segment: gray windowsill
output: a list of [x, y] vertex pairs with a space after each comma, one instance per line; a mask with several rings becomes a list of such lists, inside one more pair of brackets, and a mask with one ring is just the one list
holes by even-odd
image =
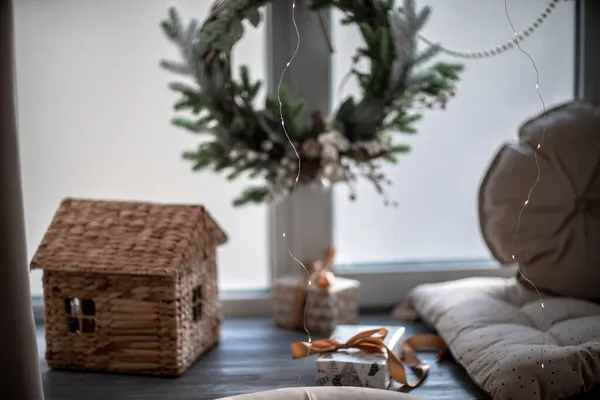
[[[463, 261], [387, 263], [377, 264], [348, 265], [336, 266], [337, 275], [354, 279], [360, 280], [362, 285], [361, 304], [361, 309], [376, 310], [388, 309], [392, 307], [413, 287], [419, 284], [464, 278], [470, 276], [498, 276], [507, 277], [514, 273], [514, 268], [508, 267], [501, 268], [497, 262], [489, 260], [465, 260]], [[225, 318], [255, 317], [272, 315], [272, 294], [271, 290], [260, 290], [222, 291], [221, 296]], [[42, 326], [44, 318], [43, 296], [36, 295], [32, 297], [33, 314], [37, 326]]]
[[500, 266], [497, 261], [490, 259], [475, 259], [471, 260], [432, 261], [389, 262], [373, 264], [369, 263], [359, 264], [349, 264], [339, 265], [334, 268], [342, 275], [347, 274], [371, 274], [411, 272], [428, 271], [468, 270], [496, 269]]

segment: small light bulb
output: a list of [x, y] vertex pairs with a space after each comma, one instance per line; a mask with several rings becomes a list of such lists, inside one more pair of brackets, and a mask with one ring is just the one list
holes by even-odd
[[286, 237], [286, 233], [285, 232], [281, 235], [284, 237]]
[[299, 180], [299, 177], [297, 176], [295, 180], [296, 184]]
[[514, 261], [515, 259], [515, 255], [514, 254], [511, 256]]
[[543, 308], [544, 308], [544, 304], [542, 301], [541, 306]]
[[290, 66], [290, 62], [289, 61], [286, 65], [286, 67], [289, 67]]
[[529, 201], [530, 200], [526, 200], [524, 203], [524, 205], [527, 205]]
[[541, 145], [542, 144], [538, 144], [537, 147], [537, 149], [540, 149]]
[[312, 285], [312, 282], [310, 281], [308, 281], [308, 285]]
[[312, 341], [312, 340], [309, 336], [308, 341], [310, 344]]
[[544, 368], [544, 364], [543, 361], [541, 364], [541, 368]]
[[539, 84], [536, 84], [535, 88], [536, 86], [536, 89], [539, 89]]

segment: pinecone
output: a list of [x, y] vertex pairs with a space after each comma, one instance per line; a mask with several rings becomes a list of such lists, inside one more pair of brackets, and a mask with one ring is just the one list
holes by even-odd
[[321, 154], [321, 145], [316, 139], [312, 138], [307, 140], [302, 144], [302, 152], [305, 157], [308, 158], [312, 159], [319, 158]]
[[321, 168], [321, 164], [320, 160], [316, 159], [303, 159], [302, 162], [302, 167], [300, 171], [300, 182], [305, 183], [309, 183], [313, 181], [317, 176]]
[[316, 111], [311, 114], [312, 125], [311, 126], [311, 135], [312, 137], [316, 137], [327, 130], [325, 119], [322, 112], [320, 111]]

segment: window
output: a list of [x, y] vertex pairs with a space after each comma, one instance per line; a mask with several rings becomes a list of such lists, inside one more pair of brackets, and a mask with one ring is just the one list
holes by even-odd
[[[289, 247], [300, 260], [316, 259], [330, 243], [336, 247], [339, 274], [361, 278], [366, 305], [390, 305], [419, 279], [426, 281], [456, 279], [440, 261], [453, 261], [463, 266], [466, 259], [490, 259], [479, 237], [475, 202], [477, 186], [488, 161], [503, 140], [515, 137], [515, 129], [524, 118], [540, 110], [540, 103], [532, 86], [535, 76], [528, 59], [516, 50], [488, 59], [468, 61], [457, 95], [447, 110], [427, 113], [416, 137], [405, 138], [414, 148], [397, 166], [386, 170], [395, 183], [392, 197], [400, 203], [397, 209], [386, 208], [366, 183], [359, 187], [358, 201], [349, 203], [344, 186], [336, 187], [333, 193], [317, 193], [299, 188], [291, 208], [256, 206], [234, 209], [229, 204], [246, 182], [227, 182], [222, 175], [191, 173], [190, 166], [180, 160], [181, 152], [196, 145], [198, 139], [169, 125], [174, 97], [165, 88], [173, 76], [158, 68], [158, 60], [178, 56], [157, 27], [172, 2], [132, 0], [123, 4], [59, 1], [39, 3], [15, 2], [15, 21], [19, 133], [28, 249], [31, 257], [62, 196], [144, 199], [149, 201], [203, 203], [228, 233], [231, 241], [218, 251], [220, 291], [237, 291], [233, 298], [225, 297], [225, 312], [250, 313], [248, 299], [255, 296], [264, 311], [271, 305], [255, 291], [270, 288], [270, 279], [300, 268], [287, 252]], [[322, 18], [305, 9], [307, 2], [298, 2], [295, 13], [302, 44], [283, 81], [314, 110], [338, 106], [337, 89], [359, 39], [355, 27], [340, 27], [338, 12], [322, 13]], [[513, 37], [501, 1], [455, 0], [418, 0], [417, 5], [432, 5], [433, 14], [424, 34], [448, 46], [466, 50], [492, 47]], [[540, 71], [542, 93], [548, 106], [572, 97], [574, 68], [574, 5], [567, 2], [559, 3], [550, 17], [522, 46], [532, 55]], [[265, 21], [258, 29], [249, 27], [235, 50], [234, 63], [248, 65], [253, 76], [265, 79], [268, 89], [274, 92], [282, 71], [296, 47], [296, 31], [291, 19], [291, 1], [276, 1], [262, 11]], [[510, 0], [511, 17], [518, 30], [528, 25], [545, 4]], [[176, 4], [185, 18], [203, 18], [212, 2], [182, 0]], [[31, 293], [39, 299], [42, 291], [40, 271], [31, 277]], [[402, 265], [429, 262], [408, 273]], [[388, 266], [385, 276], [374, 274], [375, 266]], [[357, 88], [349, 81], [342, 93], [351, 94]], [[330, 54], [326, 36], [331, 39], [335, 53]]]
[[[529, 59], [517, 50], [487, 59], [468, 61], [457, 95], [446, 110], [427, 112], [416, 136], [402, 138], [414, 148], [397, 166], [386, 169], [394, 184], [391, 197], [399, 203], [399, 208], [387, 208], [367, 183], [359, 185], [357, 202], [349, 202], [347, 189], [340, 184], [330, 193], [316, 194], [310, 191], [297, 190], [291, 210], [275, 210], [277, 232], [281, 232], [286, 223], [291, 248], [297, 258], [303, 260], [319, 258], [327, 244], [333, 244], [337, 250], [336, 263], [337, 274], [361, 280], [361, 302], [364, 306], [387, 307], [397, 303], [409, 289], [420, 283], [444, 281], [472, 276], [514, 276], [514, 269], [498, 269], [480, 240], [476, 204], [478, 184], [491, 158], [502, 142], [516, 137], [516, 128], [527, 117], [542, 110], [535, 88], [535, 75]], [[318, 17], [299, 6], [295, 9], [302, 45], [283, 82], [290, 84], [296, 95], [307, 99], [312, 109], [337, 108], [339, 85], [350, 66], [352, 54], [361, 40], [355, 26], [340, 26], [340, 14], [333, 9], [329, 18], [324, 14], [325, 36]], [[418, 0], [417, 6], [432, 5], [432, 17], [423, 33], [450, 48], [474, 50], [495, 46], [513, 38], [513, 33], [506, 18], [503, 1], [454, 0]], [[535, 60], [540, 72], [541, 90], [547, 106], [571, 99], [575, 91], [575, 19], [573, 2], [559, 4], [539, 30], [522, 44]], [[274, 2], [272, 6], [273, 71], [281, 71], [296, 47], [296, 37], [287, 2]], [[547, 5], [540, 1], [522, 2], [511, 0], [508, 4], [517, 30], [526, 28]], [[300, 267], [290, 259], [284, 239], [277, 235], [277, 274], [282, 275]], [[357, 85], [350, 80], [342, 89], [342, 96], [356, 93]], [[331, 57], [326, 35], [330, 37], [334, 52]]]
[[83, 334], [95, 332], [95, 320], [96, 310], [94, 301], [90, 299], [80, 299], [76, 297], [65, 299], [65, 309], [67, 317], [68, 331], [72, 333]]
[[[527, 118], [541, 111], [542, 107], [535, 89], [536, 76], [530, 60], [516, 48], [504, 54], [485, 59], [468, 61], [447, 57], [448, 61], [465, 63], [465, 70], [455, 97], [444, 111], [426, 111], [416, 136], [399, 137], [403, 143], [411, 144], [412, 152], [401, 157], [398, 165], [385, 167], [385, 172], [393, 182], [389, 197], [398, 202], [398, 208], [386, 207], [367, 181], [359, 185], [357, 202], [348, 201], [348, 190], [341, 185], [335, 188], [333, 198], [333, 232], [339, 265], [374, 265], [403, 266], [423, 262], [436, 263], [440, 262], [491, 259], [480, 237], [477, 209], [478, 186], [490, 160], [503, 142], [515, 139], [518, 126]], [[429, 38], [453, 49], [477, 50], [496, 46], [512, 38], [512, 31], [505, 14], [504, 1], [458, 0], [419, 0], [417, 6], [431, 5], [432, 16], [422, 33]], [[572, 99], [574, 95], [575, 73], [575, 27], [574, 2], [559, 4], [538, 31], [520, 44], [534, 59], [540, 75], [540, 89], [547, 107]], [[356, 27], [339, 25], [340, 13], [334, 13], [332, 29], [334, 46], [332, 92], [336, 96], [340, 82], [350, 67], [350, 58], [361, 38]], [[542, 1], [508, 1], [508, 8], [517, 31], [525, 29], [547, 5]], [[347, 82], [342, 92], [344, 96], [358, 93], [355, 82]], [[340, 98], [333, 98], [334, 108], [339, 104]]]
[[202, 286], [200, 285], [193, 289], [192, 300], [192, 313], [194, 322], [201, 320], [202, 316], [203, 302], [203, 297]]
[[[267, 289], [270, 277], [266, 206], [252, 206], [241, 209], [231, 208], [231, 200], [249, 183], [242, 180], [228, 182], [224, 176], [211, 173], [192, 173], [190, 165], [181, 159], [181, 153], [196, 146], [201, 136], [194, 136], [172, 126], [170, 122], [176, 97], [166, 86], [177, 77], [158, 67], [160, 60], [166, 58], [178, 59], [177, 49], [163, 36], [159, 25], [173, 2], [166, 0], [129, 0], [125, 2], [88, 2], [60, 0], [49, 2], [14, 1], [19, 135], [28, 251], [30, 260], [61, 199], [66, 196], [142, 200], [148, 201], [204, 204], [230, 237], [229, 242], [218, 250], [219, 282], [221, 291]], [[256, 79], [266, 76], [266, 23], [258, 28], [248, 27], [233, 56], [235, 67], [246, 63]], [[184, 0], [175, 2], [183, 18], [203, 20], [213, 1]], [[42, 295], [41, 272], [31, 273], [31, 294], [38, 297]]]

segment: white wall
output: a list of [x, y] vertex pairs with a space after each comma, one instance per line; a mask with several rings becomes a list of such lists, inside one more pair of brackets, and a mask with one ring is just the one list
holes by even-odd
[[[517, 127], [527, 118], [541, 111], [542, 107], [535, 89], [536, 77], [530, 60], [516, 49], [506, 54], [483, 60], [468, 61], [457, 95], [446, 111], [429, 112], [418, 126], [419, 134], [415, 137], [407, 137], [406, 142], [413, 145], [413, 152], [402, 158], [398, 166], [390, 166], [385, 169], [395, 184], [389, 195], [400, 204], [397, 209], [384, 207], [380, 198], [368, 183], [361, 184], [357, 203], [348, 202], [346, 187], [337, 187], [335, 191], [334, 231], [339, 263], [453, 260], [490, 257], [480, 237], [476, 201], [478, 186], [489, 161], [503, 141], [516, 138]], [[511, 39], [513, 34], [505, 13], [504, 0], [419, 0], [418, 5], [432, 5], [433, 15], [423, 33], [451, 49], [469, 50], [491, 47]], [[548, 107], [572, 98], [574, 85], [574, 2], [561, 2], [539, 31], [522, 43], [522, 48], [531, 54], [540, 72], [540, 90]], [[334, 24], [335, 38], [334, 82], [339, 82], [349, 68], [350, 56], [361, 39], [355, 28]], [[546, 0], [509, 0], [508, 9], [517, 31], [524, 29], [548, 5]], [[356, 93], [356, 85], [347, 84], [345, 94]]]
[[[174, 96], [167, 88], [167, 83], [175, 77], [157, 66], [161, 58], [177, 57], [176, 49], [164, 38], [159, 26], [170, 5], [175, 4], [185, 16], [203, 19], [212, 0], [19, 0], [15, 2], [18, 110], [28, 252], [32, 256], [61, 198], [68, 196], [133, 199], [167, 202], [203, 203], [230, 235], [230, 242], [219, 251], [220, 283], [222, 289], [253, 289], [266, 287], [268, 283], [266, 207], [251, 207], [241, 210], [231, 208], [230, 203], [246, 182], [229, 183], [222, 177], [210, 173], [194, 174], [180, 156], [181, 152], [195, 146], [198, 138], [170, 126]], [[265, 61], [264, 30], [248, 29], [236, 52], [235, 61], [249, 65], [255, 77], [265, 78]], [[31, 280], [33, 294], [41, 294], [40, 273], [32, 272]]]

